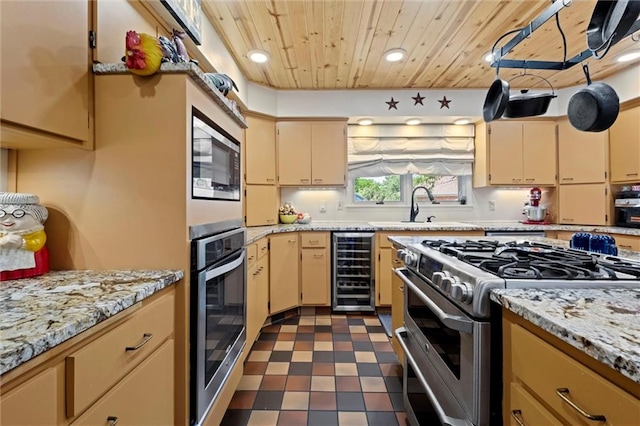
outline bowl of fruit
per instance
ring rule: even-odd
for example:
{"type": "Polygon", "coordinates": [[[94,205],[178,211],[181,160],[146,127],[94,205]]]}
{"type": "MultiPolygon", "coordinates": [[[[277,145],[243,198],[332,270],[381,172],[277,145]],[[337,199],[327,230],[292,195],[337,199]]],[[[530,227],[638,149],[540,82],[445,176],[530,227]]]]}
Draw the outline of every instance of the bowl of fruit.
{"type": "Polygon", "coordinates": [[[279,208],[279,214],[280,222],[284,224],[293,224],[298,218],[298,214],[293,206],[293,205],[286,203],[279,208]]]}
{"type": "Polygon", "coordinates": [[[297,222],[300,224],[309,224],[311,221],[311,216],[307,213],[298,213],[297,218],[297,222]]]}

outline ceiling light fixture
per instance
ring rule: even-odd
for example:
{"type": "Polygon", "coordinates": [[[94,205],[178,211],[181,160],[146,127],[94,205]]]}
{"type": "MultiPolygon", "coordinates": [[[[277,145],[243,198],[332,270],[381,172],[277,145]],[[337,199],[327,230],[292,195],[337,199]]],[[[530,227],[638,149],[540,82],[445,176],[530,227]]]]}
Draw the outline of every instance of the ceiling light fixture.
{"type": "Polygon", "coordinates": [[[463,125],[470,124],[471,122],[471,120],[466,118],[462,118],[454,121],[454,124],[457,125],[463,125]]]}
{"type": "Polygon", "coordinates": [[[616,57],[616,61],[619,62],[630,62],[640,58],[640,50],[634,50],[622,54],[616,57]]]}
{"type": "Polygon", "coordinates": [[[248,58],[254,62],[259,63],[264,63],[268,61],[270,57],[268,53],[264,51],[260,50],[252,50],[248,52],[248,58]]]}
{"type": "Polygon", "coordinates": [[[399,61],[404,58],[406,52],[405,50],[400,48],[395,48],[397,49],[392,49],[385,52],[384,56],[387,61],[391,62],[395,62],[399,61]]]}
{"type": "Polygon", "coordinates": [[[491,63],[493,60],[493,54],[491,51],[484,56],[484,61],[491,63]]]}
{"type": "Polygon", "coordinates": [[[405,121],[406,126],[407,125],[417,125],[421,123],[421,120],[417,118],[412,118],[405,121]]]}
{"type": "Polygon", "coordinates": [[[366,119],[361,119],[357,121],[358,124],[363,126],[367,126],[373,124],[373,120],[372,119],[368,119],[364,118],[366,119]]]}

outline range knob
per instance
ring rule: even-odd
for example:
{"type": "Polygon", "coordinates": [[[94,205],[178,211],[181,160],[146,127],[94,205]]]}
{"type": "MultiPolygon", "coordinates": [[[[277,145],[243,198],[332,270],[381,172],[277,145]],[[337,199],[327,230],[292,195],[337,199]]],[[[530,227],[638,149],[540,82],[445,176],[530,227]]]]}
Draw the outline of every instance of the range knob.
{"type": "Polygon", "coordinates": [[[407,253],[407,250],[403,249],[399,249],[397,253],[397,257],[404,262],[405,257],[407,253]]]}
{"type": "Polygon", "coordinates": [[[405,265],[410,266],[417,266],[418,264],[418,255],[414,253],[407,251],[404,256],[404,261],[405,265]]]}
{"type": "Polygon", "coordinates": [[[449,274],[446,272],[434,272],[432,275],[431,280],[434,286],[439,287],[441,287],[442,284],[442,280],[449,274]]]}
{"type": "Polygon", "coordinates": [[[448,275],[443,278],[440,288],[446,293],[450,293],[454,285],[459,284],[459,281],[460,282],[458,278],[454,276],[450,276],[447,274],[448,275]]]}
{"type": "Polygon", "coordinates": [[[470,304],[473,298],[473,288],[469,283],[465,282],[458,282],[453,284],[450,291],[451,296],[456,300],[466,304],[470,304]]]}

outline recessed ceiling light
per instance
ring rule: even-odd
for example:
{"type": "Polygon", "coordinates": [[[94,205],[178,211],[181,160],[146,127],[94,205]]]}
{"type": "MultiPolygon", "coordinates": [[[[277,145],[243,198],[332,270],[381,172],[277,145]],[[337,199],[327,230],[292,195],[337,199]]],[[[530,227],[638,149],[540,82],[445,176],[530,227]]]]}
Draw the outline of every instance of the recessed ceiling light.
{"type": "Polygon", "coordinates": [[[267,52],[260,50],[252,50],[248,52],[248,56],[251,61],[258,63],[264,63],[268,61],[269,59],[269,55],[267,52]]]}
{"type": "Polygon", "coordinates": [[[364,126],[372,125],[373,121],[372,119],[360,119],[359,121],[358,119],[358,124],[364,126]]]}
{"type": "Polygon", "coordinates": [[[633,51],[627,52],[620,55],[616,57],[616,61],[619,62],[630,62],[640,58],[640,50],[635,50],[633,51]]]}
{"type": "Polygon", "coordinates": [[[408,125],[417,125],[421,123],[421,120],[417,118],[413,118],[405,121],[405,124],[408,125]]]}
{"type": "Polygon", "coordinates": [[[491,63],[493,60],[493,55],[491,51],[484,56],[484,61],[491,63]]]}
{"type": "Polygon", "coordinates": [[[404,49],[396,48],[397,49],[392,49],[385,52],[384,56],[387,61],[391,62],[395,62],[399,61],[404,58],[406,52],[404,49]]]}
{"type": "Polygon", "coordinates": [[[457,125],[465,125],[470,123],[471,121],[471,120],[466,118],[462,118],[454,121],[454,124],[457,125]]]}

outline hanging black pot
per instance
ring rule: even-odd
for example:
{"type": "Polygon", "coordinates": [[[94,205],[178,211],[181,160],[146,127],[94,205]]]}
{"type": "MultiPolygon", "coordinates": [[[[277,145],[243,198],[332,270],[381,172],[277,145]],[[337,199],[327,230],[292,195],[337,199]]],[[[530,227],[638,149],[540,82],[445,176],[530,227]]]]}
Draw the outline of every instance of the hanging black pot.
{"type": "Polygon", "coordinates": [[[600,82],[592,83],[589,74],[588,66],[584,64],[583,69],[587,82],[587,87],[581,89],[572,96],[569,102],[567,114],[570,122],[574,128],[582,131],[597,132],[603,131],[611,127],[617,118],[619,111],[619,97],[613,88],[607,84],[600,82]]]}
{"type": "Polygon", "coordinates": [[[545,81],[551,89],[551,93],[529,93],[528,89],[521,90],[519,94],[510,96],[503,117],[510,118],[521,118],[542,115],[546,113],[551,100],[556,97],[554,89],[550,82],[542,76],[525,73],[509,79],[509,84],[515,79],[520,77],[529,76],[535,77],[545,81]]]}
{"type": "Polygon", "coordinates": [[[486,96],[483,107],[483,117],[485,122],[489,122],[501,118],[507,106],[509,99],[509,82],[499,79],[499,62],[496,68],[496,77],[489,89],[486,96]]]}
{"type": "Polygon", "coordinates": [[[627,32],[632,26],[640,14],[640,1],[636,0],[598,0],[587,28],[587,46],[595,59],[601,59],[608,53],[609,48],[624,38],[627,32]]]}

